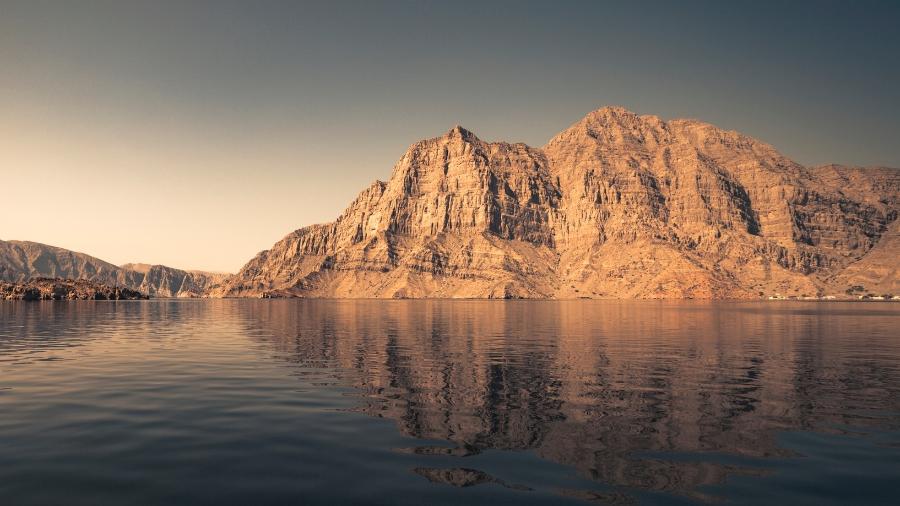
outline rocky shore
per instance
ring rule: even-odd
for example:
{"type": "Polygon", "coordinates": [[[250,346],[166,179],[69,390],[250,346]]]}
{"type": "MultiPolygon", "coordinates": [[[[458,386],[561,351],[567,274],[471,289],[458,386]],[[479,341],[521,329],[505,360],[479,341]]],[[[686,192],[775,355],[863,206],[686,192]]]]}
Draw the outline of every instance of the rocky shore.
{"type": "Polygon", "coordinates": [[[54,278],[36,278],[25,282],[13,283],[0,281],[0,300],[129,300],[148,299],[148,296],[138,291],[121,287],[114,287],[85,280],[78,280],[54,278]]]}

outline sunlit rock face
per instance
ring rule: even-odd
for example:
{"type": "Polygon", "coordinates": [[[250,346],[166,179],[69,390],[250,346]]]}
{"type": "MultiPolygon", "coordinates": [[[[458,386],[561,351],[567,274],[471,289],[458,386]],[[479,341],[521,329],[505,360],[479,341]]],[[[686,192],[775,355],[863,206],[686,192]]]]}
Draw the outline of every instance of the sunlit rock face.
{"type": "Polygon", "coordinates": [[[538,149],[521,144],[487,143],[461,127],[411,146],[397,163],[388,182],[373,182],[334,223],[301,228],[258,255],[211,294],[224,296],[571,298],[576,297],[668,298],[754,298],[762,296],[843,294],[854,284],[867,282],[877,291],[896,287],[897,241],[882,240],[894,236],[900,201],[900,174],[895,168],[807,167],[794,163],[763,142],[695,120],[664,121],[655,116],[640,116],[621,108],[609,107],[592,112],[538,149]]]}
{"type": "Polygon", "coordinates": [[[119,285],[137,288],[143,277],[141,273],[125,269],[91,256],[57,247],[29,241],[0,241],[0,280],[12,282],[21,282],[40,277],[72,279],[83,279],[109,285],[119,285]]]}
{"type": "Polygon", "coordinates": [[[252,260],[225,286],[222,295],[299,294],[344,297],[551,297],[555,291],[553,284],[558,255],[554,248],[554,222],[560,194],[542,152],[522,144],[486,143],[457,126],[443,136],[414,144],[398,162],[388,183],[376,182],[366,189],[334,223],[303,228],[291,234],[252,260]]]}

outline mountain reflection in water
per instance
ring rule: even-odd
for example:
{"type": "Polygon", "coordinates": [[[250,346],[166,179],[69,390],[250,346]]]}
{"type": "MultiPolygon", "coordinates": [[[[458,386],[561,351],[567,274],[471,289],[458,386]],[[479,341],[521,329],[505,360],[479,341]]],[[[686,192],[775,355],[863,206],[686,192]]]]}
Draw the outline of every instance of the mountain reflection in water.
{"type": "MultiPolygon", "coordinates": [[[[264,385],[266,376],[286,373],[305,386],[295,396],[318,389],[323,398],[317,409],[349,417],[359,413],[391,421],[409,444],[391,445],[399,471],[416,486],[481,490],[502,490],[521,499],[548,487],[528,480],[527,464],[480,468],[479,458],[531,458],[567,469],[583,483],[550,485],[550,494],[560,500],[631,503],[781,500],[887,503],[896,490],[900,416],[900,305],[871,303],[735,303],[579,301],[419,301],[228,300],[222,301],[153,301],[141,303],[0,305],[0,389],[0,401],[16,408],[16,393],[37,362],[53,358],[77,365],[80,356],[106,356],[106,360],[152,350],[161,381],[178,374],[198,388],[212,372],[201,367],[180,369],[169,356],[190,364],[208,353],[207,367],[227,376],[233,364],[256,364],[250,380],[264,385]],[[875,469],[863,480],[828,466],[844,459],[875,469]],[[776,478],[782,490],[758,491],[776,478]],[[820,459],[806,455],[827,446],[820,459]]],[[[215,395],[210,389],[189,392],[201,406],[215,395]]],[[[447,499],[481,502],[481,496],[451,496],[447,499]]],[[[1,415],[0,435],[15,415],[1,415]]],[[[364,439],[367,425],[359,422],[352,430],[364,439]]],[[[252,395],[266,397],[266,388],[259,387],[252,395]]],[[[365,444],[377,449],[383,442],[374,440],[365,444]]]]}
{"type": "Polygon", "coordinates": [[[721,484],[729,473],[758,473],[762,471],[714,462],[665,460],[637,457],[641,452],[720,453],[759,458],[791,455],[776,443],[780,431],[801,430],[841,431],[846,427],[885,427],[895,431],[900,423],[900,342],[896,339],[900,313],[882,313],[862,304],[816,305],[590,302],[454,302],[406,301],[386,304],[377,302],[257,305],[253,314],[272,334],[272,344],[280,358],[309,366],[339,368],[363,394],[361,412],[397,421],[400,431],[417,438],[447,440],[458,448],[519,450],[534,449],[540,457],[571,466],[593,479],[620,486],[692,494],[702,485],[721,484]],[[874,321],[859,325],[869,315],[874,321]]]}

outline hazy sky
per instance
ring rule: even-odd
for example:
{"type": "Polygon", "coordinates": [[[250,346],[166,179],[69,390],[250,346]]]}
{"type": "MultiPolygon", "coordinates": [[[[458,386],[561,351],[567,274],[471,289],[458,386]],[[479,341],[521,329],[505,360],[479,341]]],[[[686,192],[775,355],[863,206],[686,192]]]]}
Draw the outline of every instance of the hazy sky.
{"type": "Polygon", "coordinates": [[[370,181],[387,178],[395,161],[417,139],[438,136],[458,122],[486,140],[522,141],[538,146],[591,110],[612,104],[665,118],[695,117],[766,140],[799,162],[900,165],[900,2],[657,2],[434,2],[370,2],[176,1],[0,1],[0,239],[32,240],[83,251],[115,263],[141,261],[187,268],[235,271],[248,259],[297,227],[333,219],[370,181]]]}

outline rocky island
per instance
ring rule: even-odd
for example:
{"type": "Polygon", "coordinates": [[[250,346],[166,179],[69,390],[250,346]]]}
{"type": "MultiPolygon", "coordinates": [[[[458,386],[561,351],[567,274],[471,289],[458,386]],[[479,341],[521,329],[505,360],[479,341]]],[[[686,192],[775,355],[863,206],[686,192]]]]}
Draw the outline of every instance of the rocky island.
{"type": "Polygon", "coordinates": [[[82,279],[77,280],[53,278],[36,278],[25,282],[13,283],[0,281],[0,300],[127,300],[148,299],[148,296],[138,291],[123,287],[113,287],[82,279]]]}

